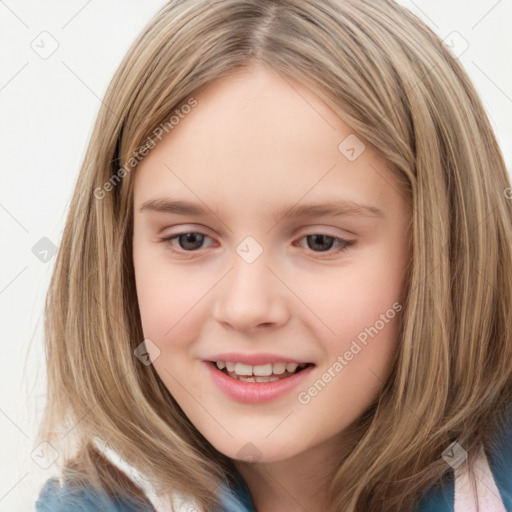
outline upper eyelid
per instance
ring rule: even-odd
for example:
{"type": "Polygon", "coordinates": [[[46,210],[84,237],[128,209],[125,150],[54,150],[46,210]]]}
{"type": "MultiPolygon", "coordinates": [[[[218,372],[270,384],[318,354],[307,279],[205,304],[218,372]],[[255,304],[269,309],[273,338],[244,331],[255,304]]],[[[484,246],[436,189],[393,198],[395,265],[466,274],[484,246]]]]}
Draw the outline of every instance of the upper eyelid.
{"type": "MultiPolygon", "coordinates": [[[[334,238],[340,238],[347,241],[356,241],[342,234],[332,234],[327,231],[325,231],[321,228],[318,229],[312,229],[306,233],[300,234],[300,238],[310,235],[315,234],[319,234],[327,236],[334,238]]],[[[172,239],[177,237],[183,235],[191,233],[196,233],[207,237],[213,239],[214,238],[199,229],[187,229],[189,230],[184,230],[174,233],[167,234],[160,237],[162,239],[172,239]]],[[[355,236],[354,234],[350,236],[355,236]]]]}
{"type": "MultiPolygon", "coordinates": [[[[329,227],[318,227],[318,224],[312,224],[292,230],[296,233],[305,231],[306,229],[308,234],[322,234],[334,237],[344,238],[349,237],[358,238],[357,234],[348,230],[333,226],[329,227]],[[332,229],[340,230],[344,233],[334,234],[328,233],[332,229]]],[[[192,227],[185,227],[171,234],[162,235],[162,237],[172,237],[178,235],[190,233],[200,233],[214,239],[215,235],[209,235],[208,232],[213,232],[208,228],[200,225],[198,228],[192,227]]],[[[168,226],[169,230],[182,225],[178,224],[173,226],[168,226]]],[[[163,232],[165,230],[158,230],[163,232]]]]}

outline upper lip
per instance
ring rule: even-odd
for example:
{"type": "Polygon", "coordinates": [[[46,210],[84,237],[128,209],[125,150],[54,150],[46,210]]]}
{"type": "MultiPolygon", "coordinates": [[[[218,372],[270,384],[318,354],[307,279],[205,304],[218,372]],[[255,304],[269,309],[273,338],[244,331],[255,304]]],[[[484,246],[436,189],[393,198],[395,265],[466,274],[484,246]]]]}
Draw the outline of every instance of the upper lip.
{"type": "Polygon", "coordinates": [[[262,353],[248,354],[231,352],[229,353],[223,353],[211,356],[206,359],[208,361],[215,362],[219,361],[240,363],[253,366],[259,365],[263,365],[271,363],[295,363],[299,364],[306,363],[311,363],[310,361],[297,359],[292,357],[266,353],[262,353]]]}

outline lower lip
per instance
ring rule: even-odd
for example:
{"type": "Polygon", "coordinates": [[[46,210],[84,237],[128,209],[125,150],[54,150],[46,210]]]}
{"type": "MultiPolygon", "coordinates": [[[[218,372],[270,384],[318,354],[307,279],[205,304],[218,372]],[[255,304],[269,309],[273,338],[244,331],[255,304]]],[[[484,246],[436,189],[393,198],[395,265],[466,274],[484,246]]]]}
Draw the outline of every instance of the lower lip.
{"type": "Polygon", "coordinates": [[[213,381],[220,390],[236,401],[247,403],[257,403],[266,402],[280,397],[288,393],[306,379],[313,369],[315,365],[310,365],[292,376],[272,382],[246,382],[229,377],[210,362],[205,361],[213,381]]]}

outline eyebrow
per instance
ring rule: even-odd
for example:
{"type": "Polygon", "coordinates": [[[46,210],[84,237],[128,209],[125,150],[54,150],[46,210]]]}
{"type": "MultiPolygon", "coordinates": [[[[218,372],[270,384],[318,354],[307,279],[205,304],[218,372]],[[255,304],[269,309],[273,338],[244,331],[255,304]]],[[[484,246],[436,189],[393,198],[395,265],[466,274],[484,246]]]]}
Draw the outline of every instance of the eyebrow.
{"type": "MultiPolygon", "coordinates": [[[[374,206],[360,203],[344,199],[340,199],[335,201],[328,201],[317,204],[298,204],[287,206],[279,210],[274,213],[274,218],[280,220],[284,218],[305,217],[338,216],[359,216],[379,218],[384,219],[385,216],[382,210],[374,206]]],[[[207,216],[211,214],[212,210],[197,203],[179,200],[171,200],[164,198],[156,198],[144,202],[139,210],[141,212],[150,211],[168,214],[199,216],[207,216]]],[[[220,212],[216,211],[215,215],[220,212]]]]}

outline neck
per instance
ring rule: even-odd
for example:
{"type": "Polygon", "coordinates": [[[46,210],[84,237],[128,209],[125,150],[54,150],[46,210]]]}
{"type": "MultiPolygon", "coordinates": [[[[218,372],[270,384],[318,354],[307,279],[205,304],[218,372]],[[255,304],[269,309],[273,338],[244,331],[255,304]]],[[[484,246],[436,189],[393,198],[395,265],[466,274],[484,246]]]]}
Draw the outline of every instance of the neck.
{"type": "Polygon", "coordinates": [[[235,466],[245,481],[249,489],[256,512],[324,512],[331,509],[332,505],[328,501],[327,490],[342,456],[339,447],[341,439],[337,436],[320,445],[283,460],[255,462],[234,461],[235,466]]]}
{"type": "Polygon", "coordinates": [[[272,464],[258,464],[257,470],[241,472],[249,487],[256,512],[324,512],[329,509],[328,505],[325,501],[325,486],[318,483],[318,481],[312,482],[305,475],[301,478],[296,475],[290,475],[285,466],[277,463],[272,464]]]}

